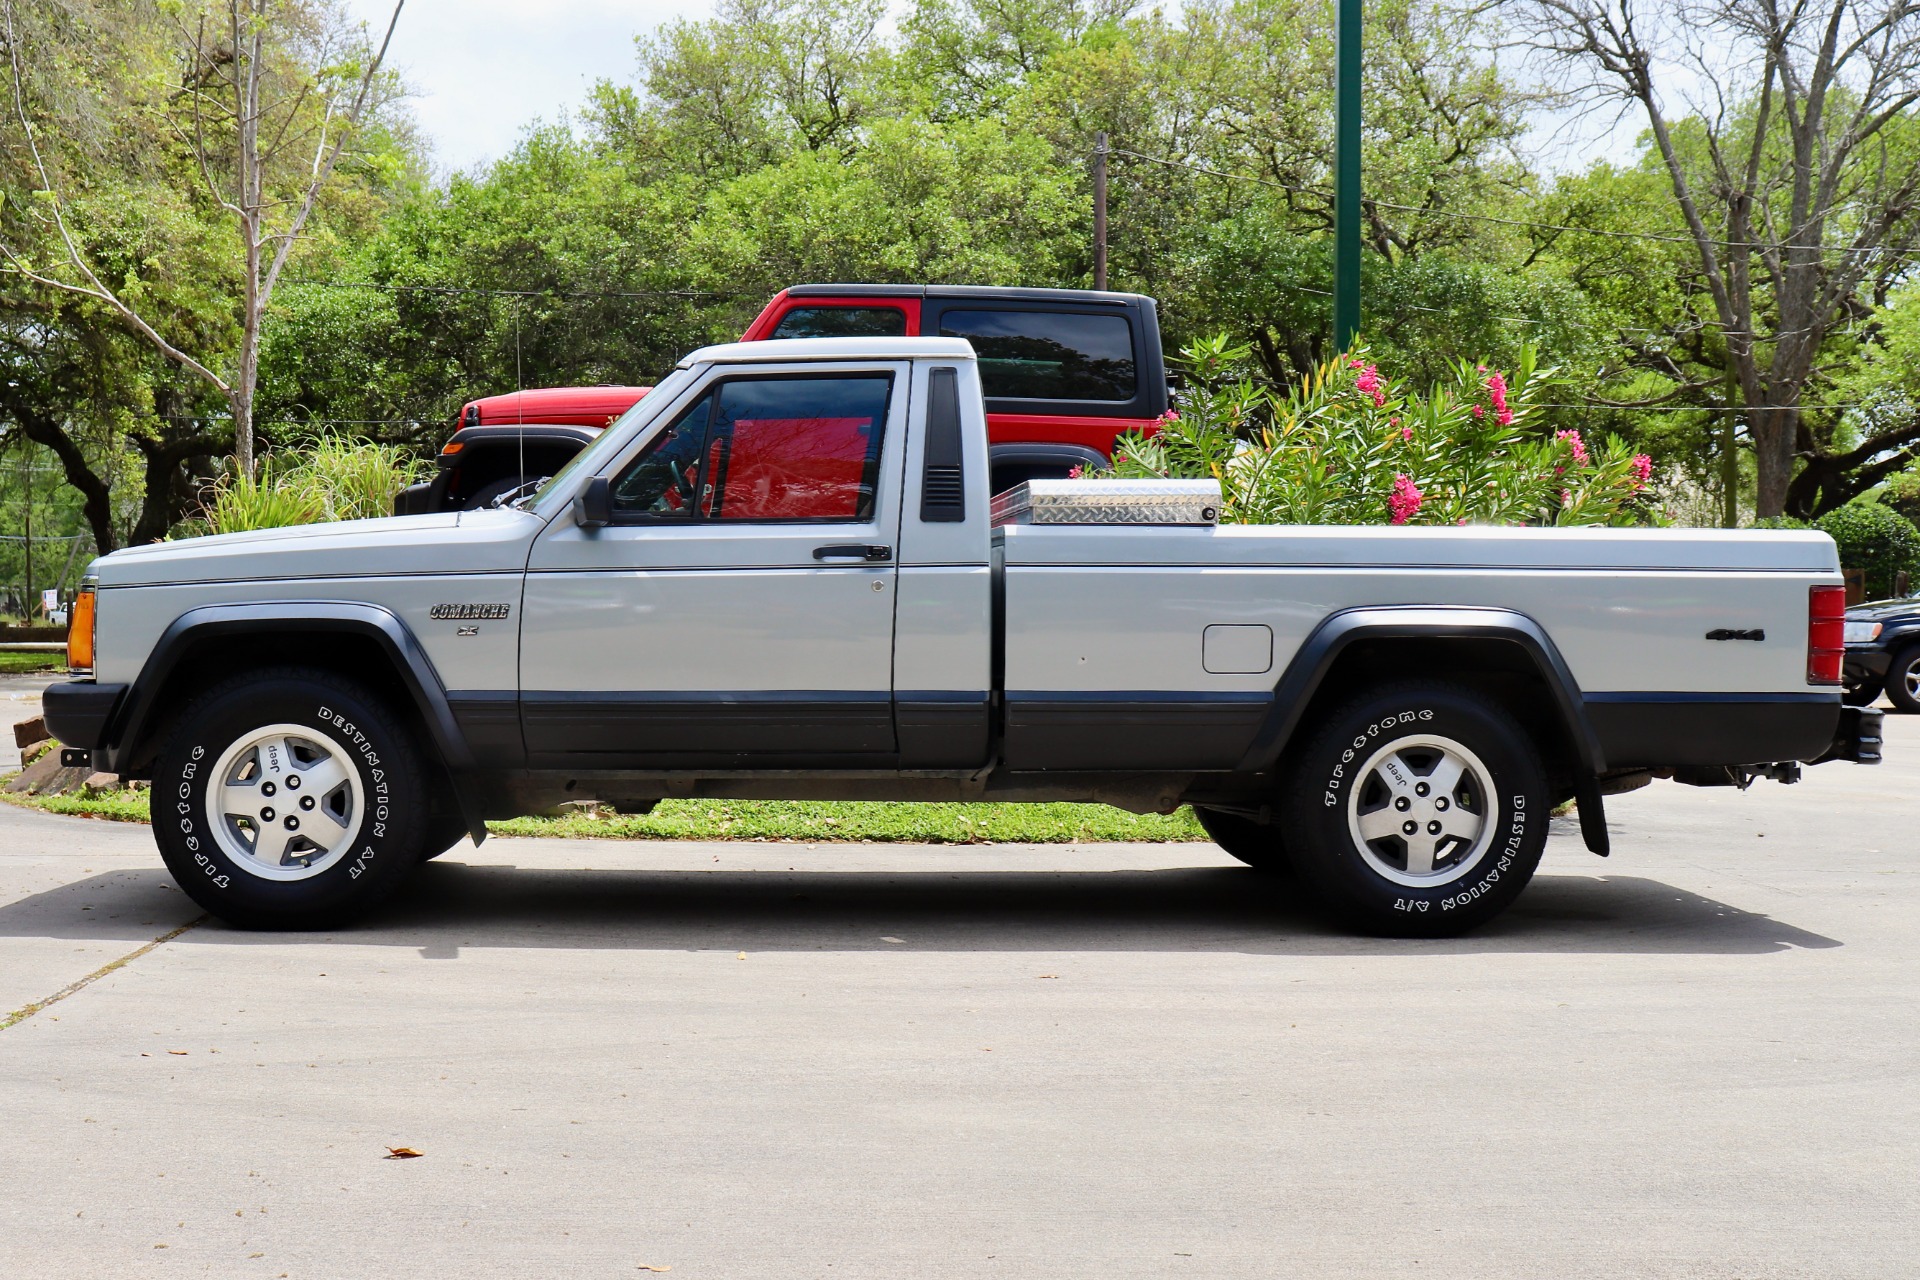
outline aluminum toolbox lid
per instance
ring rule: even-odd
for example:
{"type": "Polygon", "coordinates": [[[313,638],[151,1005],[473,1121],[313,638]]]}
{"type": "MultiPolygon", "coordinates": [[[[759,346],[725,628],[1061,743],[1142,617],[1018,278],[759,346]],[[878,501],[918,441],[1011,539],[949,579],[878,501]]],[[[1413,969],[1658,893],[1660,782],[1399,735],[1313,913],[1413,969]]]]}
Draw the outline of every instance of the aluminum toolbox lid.
{"type": "Polygon", "coordinates": [[[993,498],[991,509],[991,524],[1162,525],[1212,526],[1217,525],[1222,493],[1217,480],[1103,479],[1039,479],[1027,481],[993,498]]]}

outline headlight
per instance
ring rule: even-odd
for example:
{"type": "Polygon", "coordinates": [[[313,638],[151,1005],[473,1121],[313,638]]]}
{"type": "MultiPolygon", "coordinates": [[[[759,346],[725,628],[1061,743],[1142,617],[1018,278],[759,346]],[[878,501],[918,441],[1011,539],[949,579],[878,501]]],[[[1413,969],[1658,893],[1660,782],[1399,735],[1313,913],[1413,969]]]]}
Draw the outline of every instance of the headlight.
{"type": "Polygon", "coordinates": [[[1851,645],[1869,643],[1878,639],[1882,630],[1882,623],[1862,621],[1858,622],[1848,621],[1844,628],[1844,643],[1851,645]]]}

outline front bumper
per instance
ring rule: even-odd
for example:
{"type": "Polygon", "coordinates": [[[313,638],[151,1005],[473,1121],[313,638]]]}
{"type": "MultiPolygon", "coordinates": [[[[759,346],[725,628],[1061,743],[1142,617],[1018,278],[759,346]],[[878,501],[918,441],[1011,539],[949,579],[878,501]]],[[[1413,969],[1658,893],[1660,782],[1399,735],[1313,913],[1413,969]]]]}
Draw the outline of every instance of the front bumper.
{"type": "Polygon", "coordinates": [[[93,751],[102,746],[113,715],[127,688],[125,684],[104,684],[91,681],[75,681],[50,685],[42,694],[43,711],[49,734],[66,746],[93,751]]]}
{"type": "Polygon", "coordinates": [[[1857,683],[1873,678],[1884,678],[1890,666],[1890,654],[1883,648],[1850,648],[1845,651],[1844,674],[1849,681],[1857,683]]]}

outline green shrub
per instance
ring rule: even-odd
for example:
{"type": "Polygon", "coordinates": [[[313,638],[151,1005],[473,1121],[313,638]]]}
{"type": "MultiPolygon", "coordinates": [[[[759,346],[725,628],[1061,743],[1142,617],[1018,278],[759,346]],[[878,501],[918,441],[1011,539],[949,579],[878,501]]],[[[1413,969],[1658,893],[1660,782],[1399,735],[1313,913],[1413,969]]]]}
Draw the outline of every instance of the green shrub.
{"type": "Polygon", "coordinates": [[[1859,499],[1835,510],[1815,522],[1814,527],[1831,536],[1838,545],[1842,568],[1863,570],[1865,577],[1865,589],[1869,599],[1885,599],[1895,594],[1896,576],[1903,571],[1911,575],[1920,573],[1920,530],[1913,522],[1875,500],[1859,499]]]}
{"type": "Polygon", "coordinates": [[[266,476],[259,480],[238,476],[227,477],[216,486],[212,498],[204,506],[205,532],[219,534],[282,527],[312,523],[322,518],[323,508],[304,487],[287,486],[273,476],[269,465],[266,476]]]}
{"type": "Polygon", "coordinates": [[[1546,381],[1529,347],[1510,373],[1460,361],[1449,380],[1423,394],[1407,390],[1380,371],[1360,348],[1322,366],[1308,381],[1286,393],[1256,384],[1242,369],[1247,352],[1222,338],[1195,344],[1181,354],[1190,376],[1177,412],[1165,416],[1152,436],[1129,435],[1116,445],[1112,474],[1124,477],[1216,478],[1223,489],[1222,522],[1264,524],[1501,524],[1578,525],[1643,523],[1649,519],[1651,460],[1613,437],[1587,441],[1575,430],[1546,435],[1533,424],[1538,386],[1546,381]]]}
{"type": "Polygon", "coordinates": [[[220,534],[321,522],[374,518],[390,515],[395,493],[418,479],[425,466],[401,448],[340,437],[324,437],[306,455],[288,462],[279,457],[266,459],[260,480],[230,475],[219,483],[204,506],[200,532],[220,534]]]}
{"type": "Polygon", "coordinates": [[[1920,470],[1907,470],[1895,474],[1888,479],[1880,499],[1884,504],[1920,527],[1920,470]]]}

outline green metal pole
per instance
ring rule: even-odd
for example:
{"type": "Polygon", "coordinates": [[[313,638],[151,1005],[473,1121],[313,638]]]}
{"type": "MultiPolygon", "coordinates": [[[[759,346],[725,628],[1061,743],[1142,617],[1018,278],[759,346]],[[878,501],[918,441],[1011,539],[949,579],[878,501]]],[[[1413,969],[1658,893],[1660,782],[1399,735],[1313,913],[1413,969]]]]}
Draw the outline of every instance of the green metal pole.
{"type": "Polygon", "coordinates": [[[1337,0],[1335,108],[1336,113],[1334,335],[1336,349],[1346,351],[1361,329],[1360,282],[1361,230],[1361,0],[1337,0]]]}

